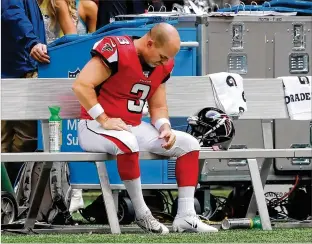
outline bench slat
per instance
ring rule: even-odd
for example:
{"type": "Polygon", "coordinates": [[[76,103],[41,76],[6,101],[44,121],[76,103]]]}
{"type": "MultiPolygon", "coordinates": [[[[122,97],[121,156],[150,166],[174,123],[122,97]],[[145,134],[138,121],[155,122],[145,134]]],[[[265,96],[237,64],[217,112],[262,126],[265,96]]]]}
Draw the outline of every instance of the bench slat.
{"type": "MultiPolygon", "coordinates": [[[[200,159],[223,159],[262,158],[277,158],[308,157],[312,157],[311,148],[301,149],[235,149],[231,149],[227,151],[213,151],[209,148],[200,150],[200,159]]],[[[1,153],[1,162],[15,162],[36,161],[38,162],[43,161],[47,162],[62,161],[95,161],[114,160],[115,156],[103,153],[82,153],[72,152],[52,153],[43,152],[39,153],[1,153]]],[[[159,156],[158,155],[146,152],[140,152],[140,159],[168,159],[167,157],[159,156]]]]}
{"type": "MultiPolygon", "coordinates": [[[[79,118],[80,106],[71,89],[74,79],[2,79],[1,89],[2,111],[2,120],[31,120],[48,119],[50,116],[48,106],[57,105],[61,105],[61,118],[68,119],[79,118]]],[[[175,117],[185,117],[193,114],[198,110],[204,107],[212,106],[216,107],[213,95],[211,84],[207,77],[201,76],[186,76],[180,77],[174,76],[167,83],[167,99],[169,108],[170,116],[175,117]]],[[[284,100],[284,94],[281,79],[244,79],[244,87],[246,95],[248,110],[241,118],[244,119],[276,119],[289,118],[284,100]]]]}
{"type": "Polygon", "coordinates": [[[295,152],[295,156],[298,157],[303,157],[312,158],[312,148],[308,148],[304,149],[297,149],[295,152]]]}
{"type": "MultiPolygon", "coordinates": [[[[37,153],[1,153],[1,162],[24,162],[28,161],[47,162],[55,162],[60,161],[64,162],[77,161],[92,161],[90,162],[96,161],[113,160],[117,158],[112,155],[104,153],[95,153],[73,152],[52,153],[44,152],[39,152],[37,153]]],[[[167,157],[164,157],[146,152],[140,152],[141,157],[145,159],[161,159],[167,157]]]]}
{"type": "MultiPolygon", "coordinates": [[[[284,99],[284,94],[282,80],[280,79],[244,79],[244,88],[248,111],[244,113],[241,119],[284,119],[289,117],[284,99]]],[[[208,106],[217,107],[213,95],[211,83],[207,77],[203,76],[198,76],[196,77],[173,77],[168,81],[167,88],[167,98],[170,116],[188,116],[193,114],[198,110],[208,106]]]]}

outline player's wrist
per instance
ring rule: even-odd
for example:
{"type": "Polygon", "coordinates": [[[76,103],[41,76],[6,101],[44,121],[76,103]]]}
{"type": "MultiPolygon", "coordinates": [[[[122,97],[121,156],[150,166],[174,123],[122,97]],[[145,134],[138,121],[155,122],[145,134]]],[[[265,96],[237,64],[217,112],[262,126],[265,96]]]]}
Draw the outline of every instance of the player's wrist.
{"type": "Polygon", "coordinates": [[[156,120],[154,124],[154,126],[159,132],[164,129],[166,128],[167,129],[171,129],[171,124],[169,120],[170,119],[164,118],[160,118],[156,120]]]}
{"type": "Polygon", "coordinates": [[[103,125],[110,119],[105,113],[104,113],[100,115],[97,119],[98,122],[103,125]]]}
{"type": "Polygon", "coordinates": [[[100,116],[103,117],[102,115],[104,114],[104,110],[102,106],[98,103],[96,104],[95,104],[92,108],[88,110],[88,114],[95,120],[97,120],[100,116]]]}

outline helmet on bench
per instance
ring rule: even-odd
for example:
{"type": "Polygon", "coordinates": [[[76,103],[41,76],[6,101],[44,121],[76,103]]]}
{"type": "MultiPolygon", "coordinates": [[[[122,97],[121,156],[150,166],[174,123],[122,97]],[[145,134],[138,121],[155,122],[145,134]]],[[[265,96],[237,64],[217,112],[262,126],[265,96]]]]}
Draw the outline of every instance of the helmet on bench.
{"type": "Polygon", "coordinates": [[[230,147],[232,141],[235,134],[235,130],[233,122],[231,118],[225,113],[221,110],[217,108],[210,107],[206,107],[187,119],[188,125],[187,132],[195,137],[199,142],[202,147],[218,147],[219,149],[226,150],[230,147]]]}

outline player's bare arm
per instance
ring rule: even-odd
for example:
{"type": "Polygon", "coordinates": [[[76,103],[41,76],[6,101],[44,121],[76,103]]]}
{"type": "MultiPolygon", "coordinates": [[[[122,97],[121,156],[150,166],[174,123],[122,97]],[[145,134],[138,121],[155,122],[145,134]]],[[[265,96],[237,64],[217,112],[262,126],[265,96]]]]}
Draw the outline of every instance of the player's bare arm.
{"type": "MultiPolygon", "coordinates": [[[[89,61],[81,71],[74,83],[72,88],[80,103],[88,112],[98,104],[97,96],[95,91],[95,87],[99,85],[110,77],[111,73],[110,68],[104,64],[100,57],[95,56],[89,61]]],[[[115,118],[110,118],[106,115],[104,111],[95,119],[106,129],[126,130],[128,129],[125,123],[121,119],[115,118]]]]}
{"type": "Polygon", "coordinates": [[[148,100],[149,110],[150,115],[152,124],[155,125],[155,123],[158,119],[163,118],[169,118],[168,113],[168,109],[166,99],[166,88],[165,84],[161,84],[157,89],[151,98],[148,100]]]}
{"type": "Polygon", "coordinates": [[[167,124],[165,119],[169,120],[168,112],[168,108],[166,100],[166,87],[164,83],[157,88],[157,89],[153,95],[148,101],[149,107],[149,111],[151,119],[152,124],[157,128],[157,123],[161,123],[162,125],[158,129],[160,133],[160,134],[159,138],[163,138],[166,142],[162,145],[165,149],[169,149],[173,146],[176,139],[176,135],[172,132],[171,128],[170,123],[168,123],[167,124]]]}

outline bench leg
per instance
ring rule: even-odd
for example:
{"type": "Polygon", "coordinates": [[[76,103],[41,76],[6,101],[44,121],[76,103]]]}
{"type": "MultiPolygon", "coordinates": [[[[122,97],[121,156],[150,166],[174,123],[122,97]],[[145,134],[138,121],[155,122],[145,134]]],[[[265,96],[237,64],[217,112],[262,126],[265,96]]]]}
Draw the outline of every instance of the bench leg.
{"type": "Polygon", "coordinates": [[[105,162],[101,161],[99,162],[95,162],[97,169],[101,187],[102,192],[103,196],[104,204],[108,219],[108,222],[110,226],[112,234],[120,234],[121,232],[118,218],[113,195],[111,190],[108,176],[107,171],[105,164],[105,162]]]}
{"type": "Polygon", "coordinates": [[[205,184],[203,188],[201,185],[201,178],[202,174],[205,174],[206,169],[206,165],[209,163],[205,160],[207,159],[199,159],[199,179],[200,189],[203,190],[204,196],[204,204],[203,209],[200,209],[204,217],[209,216],[210,213],[211,215],[211,209],[212,211],[211,204],[211,197],[210,186],[206,186],[205,184]]]}
{"type": "Polygon", "coordinates": [[[252,184],[259,212],[261,220],[263,230],[272,230],[270,219],[264,194],[264,190],[262,184],[260,174],[258,168],[257,160],[255,159],[248,159],[248,163],[251,179],[252,184]]]}
{"type": "MultiPolygon", "coordinates": [[[[263,189],[264,187],[272,164],[273,159],[265,159],[263,163],[260,171],[260,175],[263,189]]],[[[255,195],[253,192],[251,199],[247,212],[246,217],[248,218],[252,218],[256,215],[257,209],[257,205],[255,195]]]]}
{"type": "MultiPolygon", "coordinates": [[[[273,144],[273,130],[272,125],[273,121],[271,120],[262,120],[261,125],[262,123],[262,131],[264,146],[265,149],[273,149],[274,145],[273,144]]],[[[260,172],[262,187],[264,188],[271,168],[273,161],[273,159],[268,159],[266,158],[263,163],[260,172]]],[[[247,212],[246,217],[249,218],[253,218],[256,214],[257,208],[255,194],[253,193],[247,212]]]]}

